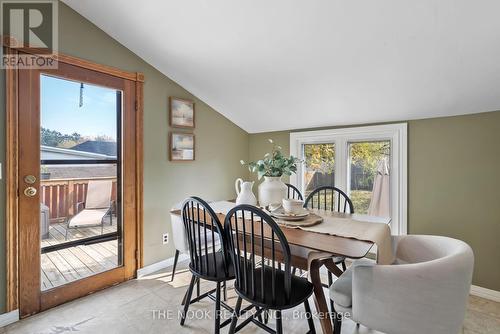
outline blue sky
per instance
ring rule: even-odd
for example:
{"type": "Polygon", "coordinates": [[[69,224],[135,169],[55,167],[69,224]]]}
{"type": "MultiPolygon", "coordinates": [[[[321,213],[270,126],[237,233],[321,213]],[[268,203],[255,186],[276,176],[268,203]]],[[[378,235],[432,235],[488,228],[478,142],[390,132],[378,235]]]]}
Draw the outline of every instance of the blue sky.
{"type": "Polygon", "coordinates": [[[80,83],[63,79],[42,75],[41,78],[41,126],[48,129],[58,131],[64,134],[70,134],[77,132],[83,136],[94,137],[100,135],[105,135],[116,139],[116,90],[88,84],[84,83],[83,98],[83,106],[79,108],[80,83]]]}

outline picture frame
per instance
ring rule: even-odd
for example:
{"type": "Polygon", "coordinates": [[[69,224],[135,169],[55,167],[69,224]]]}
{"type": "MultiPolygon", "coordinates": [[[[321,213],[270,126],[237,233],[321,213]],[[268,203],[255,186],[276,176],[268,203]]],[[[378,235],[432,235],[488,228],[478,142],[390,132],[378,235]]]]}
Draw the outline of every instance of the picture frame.
{"type": "Polygon", "coordinates": [[[195,129],[195,103],[192,101],[175,97],[169,97],[169,122],[170,126],[178,128],[186,128],[195,129]]]}
{"type": "Polygon", "coordinates": [[[169,142],[169,157],[170,161],[195,161],[195,135],[191,133],[171,132],[169,142]]]}

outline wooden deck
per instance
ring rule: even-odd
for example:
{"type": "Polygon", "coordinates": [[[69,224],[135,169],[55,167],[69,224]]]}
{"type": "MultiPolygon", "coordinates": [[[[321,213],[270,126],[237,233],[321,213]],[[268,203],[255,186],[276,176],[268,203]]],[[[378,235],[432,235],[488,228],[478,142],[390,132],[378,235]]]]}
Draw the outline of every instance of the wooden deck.
{"type": "MultiPolygon", "coordinates": [[[[41,255],[41,287],[42,291],[49,289],[114,268],[118,265],[118,242],[114,240],[86,246],[78,246],[47,253],[41,255]]],[[[66,228],[66,223],[53,223],[49,229],[49,238],[42,239],[41,246],[43,247],[57,244],[65,242],[66,228]]],[[[101,226],[77,229],[69,229],[67,241],[93,236],[101,234],[101,226]]],[[[107,233],[116,231],[116,221],[114,218],[114,224],[105,223],[104,228],[104,233],[107,233]]]]}

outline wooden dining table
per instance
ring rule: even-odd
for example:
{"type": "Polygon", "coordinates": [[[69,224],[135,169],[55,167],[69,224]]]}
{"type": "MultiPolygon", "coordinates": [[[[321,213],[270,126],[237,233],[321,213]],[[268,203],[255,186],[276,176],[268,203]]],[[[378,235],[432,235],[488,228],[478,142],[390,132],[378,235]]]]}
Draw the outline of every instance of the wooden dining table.
{"type": "MultiPolygon", "coordinates": [[[[305,230],[298,228],[290,228],[285,226],[281,226],[284,234],[292,250],[292,261],[291,265],[299,269],[306,270],[309,274],[309,279],[314,287],[314,299],[317,312],[316,316],[321,324],[322,332],[326,334],[333,334],[333,327],[326,297],[323,291],[323,286],[320,275],[320,269],[324,266],[337,277],[341,275],[342,271],[333,263],[332,256],[342,256],[351,259],[359,259],[365,257],[373,246],[373,242],[338,236],[330,234],[324,234],[305,230]]],[[[354,215],[339,214],[338,218],[349,218],[369,222],[390,224],[390,218],[370,217],[363,215],[354,215]]],[[[225,217],[224,213],[216,212],[220,221],[224,222],[225,217]]],[[[181,210],[174,210],[170,212],[175,215],[181,215],[181,210]]]]}

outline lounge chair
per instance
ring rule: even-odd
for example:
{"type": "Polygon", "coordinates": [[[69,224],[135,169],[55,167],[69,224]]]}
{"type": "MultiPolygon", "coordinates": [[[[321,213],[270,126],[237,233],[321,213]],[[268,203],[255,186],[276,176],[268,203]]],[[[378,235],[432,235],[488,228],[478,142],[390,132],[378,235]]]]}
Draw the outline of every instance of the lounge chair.
{"type": "Polygon", "coordinates": [[[77,205],[78,213],[68,221],[65,237],[67,241],[68,231],[71,228],[82,228],[93,227],[101,225],[101,234],[103,234],[104,219],[108,214],[110,218],[110,225],[112,225],[111,195],[112,191],[112,181],[110,180],[102,181],[89,181],[87,191],[85,202],[79,203],[77,205]]]}

